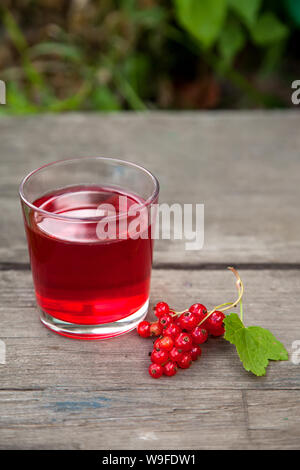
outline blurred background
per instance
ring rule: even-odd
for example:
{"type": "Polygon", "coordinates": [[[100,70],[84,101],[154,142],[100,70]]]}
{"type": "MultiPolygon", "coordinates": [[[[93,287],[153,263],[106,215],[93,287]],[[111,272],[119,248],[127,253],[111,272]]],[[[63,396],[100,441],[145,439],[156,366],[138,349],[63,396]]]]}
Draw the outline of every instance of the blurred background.
{"type": "Polygon", "coordinates": [[[291,106],[291,82],[300,77],[299,52],[298,47],[300,36],[300,0],[35,0],[1,0],[0,13],[0,79],[5,81],[7,86],[7,105],[0,107],[0,114],[22,114],[79,110],[107,111],[126,110],[169,109],[173,110],[196,109],[283,108],[291,106]]]}

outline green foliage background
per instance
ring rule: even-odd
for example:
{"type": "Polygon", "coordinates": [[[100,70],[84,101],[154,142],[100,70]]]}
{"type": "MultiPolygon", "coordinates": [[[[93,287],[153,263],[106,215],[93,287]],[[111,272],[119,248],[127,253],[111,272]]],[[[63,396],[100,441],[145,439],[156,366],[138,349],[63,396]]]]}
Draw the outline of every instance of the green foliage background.
{"type": "Polygon", "coordinates": [[[75,110],[114,111],[118,110],[232,108],[271,107],[290,106],[290,83],[300,76],[297,46],[300,24],[300,0],[83,0],[2,0],[0,8],[0,78],[7,83],[7,105],[0,108],[1,113],[23,114],[41,112],[55,112],[75,110]]]}

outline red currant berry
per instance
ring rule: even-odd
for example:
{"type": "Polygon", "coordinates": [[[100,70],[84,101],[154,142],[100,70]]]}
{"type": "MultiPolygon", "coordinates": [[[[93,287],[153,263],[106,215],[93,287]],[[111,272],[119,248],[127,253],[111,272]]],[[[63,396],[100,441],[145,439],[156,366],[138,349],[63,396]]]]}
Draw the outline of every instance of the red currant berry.
{"type": "Polygon", "coordinates": [[[177,362],[182,358],[183,352],[179,351],[176,347],[173,347],[171,351],[169,352],[169,356],[172,361],[177,362]]]}
{"type": "Polygon", "coordinates": [[[163,372],[163,367],[161,365],[154,363],[152,363],[149,367],[148,371],[149,371],[150,376],[156,379],[162,376],[163,372]]]}
{"type": "Polygon", "coordinates": [[[169,351],[173,348],[174,344],[174,342],[171,336],[163,336],[160,340],[158,344],[157,343],[157,347],[164,351],[169,351]]]}
{"type": "Polygon", "coordinates": [[[159,322],[162,326],[164,328],[168,327],[172,322],[172,318],[170,314],[167,314],[169,313],[163,315],[159,318],[159,322]]]}
{"type": "Polygon", "coordinates": [[[208,333],[206,329],[205,329],[200,326],[198,328],[198,326],[192,331],[191,335],[194,343],[197,344],[201,344],[207,341],[208,337],[208,333]]]}
{"type": "Polygon", "coordinates": [[[141,337],[146,338],[150,336],[150,323],[147,321],[143,321],[139,323],[137,327],[137,331],[138,333],[141,337]]]}
{"type": "Polygon", "coordinates": [[[161,350],[160,349],[159,343],[161,338],[157,338],[154,343],[153,348],[157,350],[161,350]]]}
{"type": "Polygon", "coordinates": [[[206,308],[203,304],[198,303],[194,303],[189,309],[190,312],[193,313],[200,314],[204,313],[205,314],[207,313],[207,309],[206,308]]]}
{"type": "Polygon", "coordinates": [[[163,329],[159,322],[157,321],[158,322],[153,322],[150,326],[150,336],[160,336],[162,333],[163,329]]]}
{"type": "Polygon", "coordinates": [[[199,323],[198,316],[195,314],[191,312],[187,311],[180,315],[179,320],[179,324],[182,329],[189,331],[193,330],[197,325],[199,323]]]}
{"type": "Polygon", "coordinates": [[[205,306],[204,305],[199,303],[194,303],[189,309],[190,312],[195,314],[196,315],[198,319],[198,323],[204,319],[206,314],[207,314],[207,310],[205,306]]]}
{"type": "Polygon", "coordinates": [[[169,359],[169,355],[167,351],[162,350],[158,350],[154,349],[151,354],[151,361],[156,364],[164,365],[168,360],[169,359]]]}
{"type": "Polygon", "coordinates": [[[212,335],[213,333],[213,336],[221,336],[225,334],[225,328],[224,323],[218,330],[217,328],[213,331],[212,335]]]}
{"type": "Polygon", "coordinates": [[[202,353],[202,351],[200,347],[201,346],[195,345],[190,352],[193,362],[194,361],[198,359],[198,357],[200,357],[202,353]]]}
{"type": "Polygon", "coordinates": [[[225,319],[225,315],[223,312],[219,311],[214,311],[210,316],[205,323],[207,323],[207,326],[208,332],[214,336],[219,336],[223,335],[225,331],[223,323],[224,317],[225,319]]]}
{"type": "Polygon", "coordinates": [[[225,331],[225,330],[224,326],[220,326],[222,327],[212,329],[210,333],[212,336],[217,337],[224,335],[225,331]]]}
{"type": "Polygon", "coordinates": [[[166,336],[171,336],[174,340],[181,332],[181,328],[177,325],[175,323],[171,323],[170,325],[166,327],[163,331],[163,335],[166,336]]]}
{"type": "Polygon", "coordinates": [[[175,347],[180,350],[184,352],[186,352],[192,349],[193,345],[192,337],[187,333],[181,333],[175,340],[175,347]]]}
{"type": "Polygon", "coordinates": [[[159,318],[164,315],[169,313],[169,307],[167,303],[163,302],[158,302],[155,307],[155,315],[159,318]]]}
{"type": "Polygon", "coordinates": [[[178,360],[178,366],[183,369],[185,369],[189,368],[192,363],[192,357],[190,353],[189,352],[185,352],[180,360],[179,362],[178,360]]]}
{"type": "Polygon", "coordinates": [[[177,372],[178,368],[176,363],[171,361],[170,361],[163,367],[163,371],[164,375],[169,376],[174,376],[177,372]]]}

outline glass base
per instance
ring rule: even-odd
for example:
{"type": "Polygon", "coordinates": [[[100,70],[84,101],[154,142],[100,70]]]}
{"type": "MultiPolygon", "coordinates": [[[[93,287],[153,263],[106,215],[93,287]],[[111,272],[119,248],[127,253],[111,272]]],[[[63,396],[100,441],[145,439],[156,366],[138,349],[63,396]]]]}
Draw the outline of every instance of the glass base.
{"type": "Polygon", "coordinates": [[[96,325],[84,325],[65,322],[57,319],[40,309],[40,320],[46,327],[58,334],[72,338],[92,340],[95,339],[99,340],[110,338],[124,334],[134,329],[145,317],[147,313],[149,304],[149,298],[142,307],[133,314],[115,322],[96,325]]]}

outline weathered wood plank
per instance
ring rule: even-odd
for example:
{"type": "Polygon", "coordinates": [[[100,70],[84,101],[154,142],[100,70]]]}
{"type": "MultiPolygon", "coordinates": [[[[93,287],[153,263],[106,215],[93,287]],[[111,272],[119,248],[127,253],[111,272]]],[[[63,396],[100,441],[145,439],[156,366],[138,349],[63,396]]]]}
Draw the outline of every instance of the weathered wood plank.
{"type": "Polygon", "coordinates": [[[188,391],[182,389],[176,390],[172,395],[163,392],[161,388],[153,388],[151,395],[142,390],[136,389],[118,391],[116,386],[116,391],[73,392],[57,389],[44,392],[35,391],[21,392],[0,392],[0,412],[1,416],[0,447],[43,448],[49,446],[58,448],[133,449],[153,448],[157,449],[170,448],[212,448],[219,438],[222,447],[230,447],[246,443],[245,419],[240,392],[198,390],[188,391]],[[187,439],[183,438],[185,433],[189,433],[187,439]],[[220,421],[220,413],[222,417],[222,425],[220,421]]]}
{"type": "Polygon", "coordinates": [[[205,245],[203,250],[196,252],[185,251],[183,241],[157,241],[156,246],[155,263],[184,263],[193,264],[209,262],[272,262],[300,262],[300,221],[298,207],[300,192],[299,178],[300,170],[299,150],[300,146],[299,117],[297,112],[256,112],[184,113],[177,114],[167,113],[127,113],[110,115],[92,114],[73,114],[19,118],[1,118],[0,123],[0,178],[1,196],[0,205],[2,229],[0,233],[0,258],[2,262],[28,261],[17,193],[17,186],[23,176],[33,169],[47,162],[76,156],[103,155],[128,159],[146,166],[159,177],[161,185],[161,202],[205,203],[205,245]]]}
{"type": "Polygon", "coordinates": [[[81,342],[60,337],[51,333],[40,324],[36,310],[30,271],[23,268],[28,259],[19,205],[16,195],[18,181],[29,171],[46,162],[67,157],[100,154],[119,157],[143,164],[159,176],[162,188],[161,202],[205,202],[205,248],[199,252],[185,252],[183,242],[157,241],[154,265],[158,267],[173,267],[177,269],[154,269],[151,294],[152,304],[163,298],[179,310],[198,299],[209,306],[234,298],[236,294],[231,274],[218,270],[201,271],[190,267],[207,263],[250,264],[261,263],[261,267],[273,263],[272,270],[240,270],[247,289],[244,303],[246,324],[257,324],[271,329],[291,353],[293,340],[300,340],[300,324],[298,312],[300,289],[299,265],[300,261],[299,179],[300,155],[299,114],[292,112],[215,113],[91,115],[77,114],[0,119],[0,180],[1,194],[0,269],[0,339],[6,344],[6,364],[0,364],[0,448],[76,448],[107,449],[222,448],[297,449],[300,441],[299,407],[300,367],[291,362],[271,363],[265,377],[257,378],[244,371],[233,347],[221,339],[210,340],[203,348],[203,358],[188,371],[179,373],[171,379],[152,380],[147,373],[151,341],[142,340],[134,333],[106,342],[81,342]],[[284,264],[285,270],[276,270],[274,263],[284,264]],[[9,270],[9,262],[18,269],[9,270]]]}
{"type": "MultiPolygon", "coordinates": [[[[55,383],[58,387],[93,389],[101,386],[106,389],[113,389],[117,387],[132,388],[131,370],[135,371],[134,386],[151,390],[158,385],[147,375],[148,353],[151,349],[151,340],[142,340],[133,332],[127,335],[126,340],[122,337],[102,342],[83,342],[62,338],[50,332],[40,324],[35,306],[30,272],[20,272],[9,271],[1,273],[0,281],[2,303],[0,307],[1,323],[0,339],[5,341],[7,349],[7,364],[1,366],[1,389],[44,388],[51,387],[55,376],[55,383]]],[[[300,389],[300,380],[299,367],[291,362],[271,363],[266,377],[257,378],[244,371],[233,347],[222,339],[211,339],[203,348],[203,358],[188,371],[189,381],[185,381],[186,374],[180,373],[171,380],[162,380],[163,386],[171,390],[174,386],[190,388],[255,389],[300,389]]],[[[300,278],[292,271],[241,271],[246,287],[244,304],[246,324],[257,324],[270,329],[285,345],[290,353],[293,340],[300,339],[300,325],[298,311],[300,278]]],[[[236,294],[232,274],[225,271],[174,271],[154,270],[152,282],[152,304],[163,298],[180,310],[198,299],[210,306],[235,298],[236,294]]]]}
{"type": "MultiPolygon", "coordinates": [[[[265,391],[252,390],[245,392],[248,407],[249,425],[249,429],[254,430],[280,430],[284,432],[288,430],[292,430],[296,428],[299,432],[300,426],[300,396],[299,391],[288,390],[283,392],[275,390],[265,391]]],[[[299,441],[300,446],[300,435],[298,435],[299,441]]]]}
{"type": "Polygon", "coordinates": [[[68,449],[163,449],[167,448],[196,449],[298,449],[300,436],[299,415],[299,394],[295,391],[245,391],[246,403],[238,391],[210,390],[193,390],[177,389],[170,401],[170,393],[164,393],[158,387],[153,390],[150,397],[141,389],[110,391],[97,390],[91,391],[78,391],[53,388],[46,391],[0,391],[0,408],[1,416],[0,439],[0,448],[39,449],[45,448],[68,449]]]}
{"type": "Polygon", "coordinates": [[[259,449],[265,448],[280,449],[300,449],[300,395],[298,391],[284,390],[286,391],[275,391],[273,390],[263,391],[252,390],[244,392],[247,404],[249,434],[251,442],[255,441],[259,449]]]}
{"type": "Polygon", "coordinates": [[[163,394],[160,387],[154,388],[150,397],[141,389],[106,391],[100,390],[88,391],[71,391],[54,387],[46,391],[0,391],[0,408],[1,416],[0,439],[0,448],[39,449],[47,448],[68,449],[176,449],[216,449],[298,449],[300,440],[299,409],[299,391],[250,391],[241,393],[237,391],[211,390],[191,390],[177,389],[170,399],[170,393],[163,394]],[[184,433],[188,433],[186,441],[184,433]]]}

